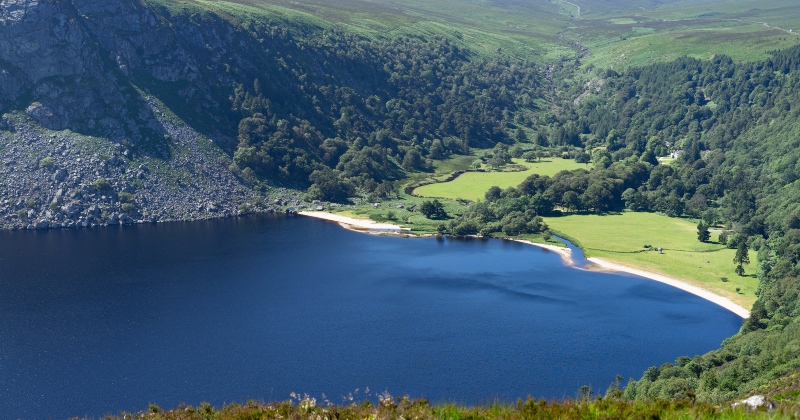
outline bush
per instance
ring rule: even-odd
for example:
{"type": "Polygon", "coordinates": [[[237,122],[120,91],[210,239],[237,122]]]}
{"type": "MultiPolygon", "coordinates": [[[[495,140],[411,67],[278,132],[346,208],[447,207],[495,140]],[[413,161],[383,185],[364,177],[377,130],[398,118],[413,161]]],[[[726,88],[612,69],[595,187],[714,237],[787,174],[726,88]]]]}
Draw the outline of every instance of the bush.
{"type": "Polygon", "coordinates": [[[132,194],[124,192],[122,192],[118,194],[118,198],[121,203],[128,203],[132,202],[133,198],[132,199],[132,194]]]}
{"type": "Polygon", "coordinates": [[[54,166],[55,162],[53,158],[51,157],[46,157],[40,160],[40,166],[44,168],[49,170],[50,169],[54,166]]]}
{"type": "Polygon", "coordinates": [[[17,215],[19,219],[19,220],[24,222],[27,221],[27,212],[23,209],[22,209],[17,212],[17,215]]]}
{"type": "Polygon", "coordinates": [[[394,211],[390,210],[386,213],[386,218],[391,220],[395,219],[395,215],[394,211]]]}
{"type": "Polygon", "coordinates": [[[244,203],[238,206],[239,213],[246,214],[250,212],[250,206],[246,203],[244,203]]]}
{"type": "Polygon", "coordinates": [[[110,189],[111,188],[111,184],[107,179],[103,178],[99,178],[93,182],[93,186],[98,190],[101,191],[105,191],[110,189]]]}
{"type": "Polygon", "coordinates": [[[59,211],[61,207],[60,206],[57,202],[51,202],[48,206],[51,211],[55,212],[59,211]]]}
{"type": "Polygon", "coordinates": [[[132,203],[123,203],[121,207],[122,211],[126,213],[134,213],[136,209],[135,205],[132,203]]]}
{"type": "Polygon", "coordinates": [[[36,204],[36,203],[35,199],[32,198],[25,201],[25,206],[28,208],[33,208],[36,204]]]}

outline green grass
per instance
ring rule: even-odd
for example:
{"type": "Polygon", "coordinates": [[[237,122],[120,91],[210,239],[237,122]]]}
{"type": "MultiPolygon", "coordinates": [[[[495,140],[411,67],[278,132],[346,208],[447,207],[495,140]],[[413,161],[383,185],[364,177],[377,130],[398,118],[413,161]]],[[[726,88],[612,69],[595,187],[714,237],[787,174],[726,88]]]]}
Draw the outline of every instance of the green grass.
{"type": "MultiPolygon", "coordinates": [[[[745,266],[746,276],[738,277],[735,273],[735,266],[732,261],[736,251],[715,243],[700,243],[696,237],[696,224],[683,219],[673,218],[652,213],[639,213],[627,212],[620,214],[598,215],[575,215],[545,218],[548,225],[577,239],[586,250],[586,257],[598,257],[622,264],[678,278],[730,299],[749,310],[756,298],[754,294],[759,281],[755,278],[755,252],[750,251],[751,265],[745,266]],[[642,252],[644,244],[664,248],[664,254],[660,255],[655,251],[642,252]],[[735,292],[737,287],[741,288],[740,293],[735,292]],[[722,281],[723,276],[728,282],[722,281]]],[[[712,239],[716,239],[717,234],[712,234],[712,239]]]]}
{"type": "Polygon", "coordinates": [[[513,172],[469,172],[461,175],[453,181],[428,185],[420,187],[415,190],[416,195],[427,197],[436,197],[454,199],[461,198],[472,201],[483,199],[486,191],[493,186],[498,186],[502,188],[519,185],[523,180],[532,174],[536,174],[552,176],[563,170],[571,170],[591,167],[584,164],[580,164],[572,160],[557,158],[546,158],[541,161],[527,162],[521,159],[514,159],[514,163],[528,167],[527,171],[513,172]]]}

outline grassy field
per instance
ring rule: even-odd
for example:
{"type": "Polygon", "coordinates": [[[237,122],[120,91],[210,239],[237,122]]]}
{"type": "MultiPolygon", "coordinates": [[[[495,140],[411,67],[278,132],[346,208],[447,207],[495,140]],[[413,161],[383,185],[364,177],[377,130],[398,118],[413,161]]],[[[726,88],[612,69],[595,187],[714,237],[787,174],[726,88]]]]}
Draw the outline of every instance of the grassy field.
{"type": "MultiPolygon", "coordinates": [[[[574,237],[586,248],[586,257],[600,257],[622,264],[679,278],[717,294],[726,297],[749,310],[756,298],[754,293],[758,284],[754,274],[754,262],[745,267],[746,273],[744,277],[738,277],[735,273],[735,266],[732,261],[736,251],[715,243],[700,243],[696,237],[696,224],[683,219],[671,218],[651,213],[637,213],[627,212],[620,214],[598,215],[572,215],[545,219],[549,226],[574,237]],[[654,251],[642,252],[644,244],[664,248],[663,256],[654,251]],[[736,287],[742,289],[737,294],[736,287]]],[[[755,252],[750,251],[751,261],[755,262],[755,252]]]]}
{"type": "Polygon", "coordinates": [[[516,172],[500,172],[496,171],[484,172],[468,172],[449,182],[426,185],[415,190],[416,195],[427,197],[435,197],[455,199],[460,198],[472,201],[483,199],[486,191],[493,186],[498,186],[502,188],[519,185],[523,180],[532,174],[536,174],[552,176],[563,170],[572,170],[582,168],[588,169],[591,165],[577,163],[573,160],[557,158],[546,158],[541,161],[527,162],[521,159],[514,159],[515,164],[526,166],[528,170],[516,172]]]}

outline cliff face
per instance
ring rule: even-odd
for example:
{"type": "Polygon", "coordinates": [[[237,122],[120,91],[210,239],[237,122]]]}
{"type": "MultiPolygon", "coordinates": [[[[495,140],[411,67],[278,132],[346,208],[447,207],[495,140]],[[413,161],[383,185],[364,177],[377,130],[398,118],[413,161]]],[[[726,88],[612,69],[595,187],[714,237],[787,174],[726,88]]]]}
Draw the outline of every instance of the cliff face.
{"type": "MultiPolygon", "coordinates": [[[[230,83],[221,75],[212,80],[200,72],[197,58],[189,52],[192,48],[212,55],[211,45],[225,51],[224,42],[235,42],[235,29],[224,22],[204,30],[178,19],[174,23],[137,1],[76,0],[72,1],[0,0],[0,155],[0,227],[76,226],[143,220],[195,219],[239,214],[237,208],[253,193],[227,169],[231,162],[228,152],[232,139],[213,129],[202,134],[178,120],[149,90],[161,81],[184,87],[177,95],[201,98],[194,105],[201,112],[220,107],[209,94],[209,85],[230,83]],[[95,180],[108,179],[111,188],[95,188],[95,180]],[[129,194],[134,208],[125,205],[129,194]]],[[[208,111],[206,115],[218,119],[219,113],[208,111]]]]}
{"type": "Polygon", "coordinates": [[[0,99],[7,109],[11,104],[25,112],[49,129],[79,128],[82,120],[112,116],[123,117],[131,111],[127,103],[126,78],[136,71],[143,71],[162,81],[194,80],[198,79],[197,66],[190,54],[185,51],[167,23],[152,10],[136,2],[82,0],[72,1],[4,0],[0,3],[0,68],[0,99]]]}

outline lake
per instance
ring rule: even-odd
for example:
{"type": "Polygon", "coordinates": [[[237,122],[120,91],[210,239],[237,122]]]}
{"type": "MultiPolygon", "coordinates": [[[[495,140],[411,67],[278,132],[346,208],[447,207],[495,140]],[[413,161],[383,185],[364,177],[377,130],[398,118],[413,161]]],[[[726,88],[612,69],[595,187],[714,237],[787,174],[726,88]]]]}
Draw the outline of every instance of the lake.
{"type": "Polygon", "coordinates": [[[336,224],[312,218],[279,214],[201,222],[140,225],[111,228],[0,232],[0,399],[4,416],[24,418],[91,416],[147,409],[149,402],[168,408],[189,404],[284,400],[294,391],[337,403],[357,389],[354,399],[372,398],[379,392],[470,404],[529,396],[552,398],[574,397],[582,384],[602,394],[617,374],[638,379],[647,367],[716,349],[723,339],[737,333],[742,319],[729,311],[680,290],[641,277],[584,271],[564,266],[557,253],[511,241],[482,239],[382,237],[344,230],[336,224]]]}

